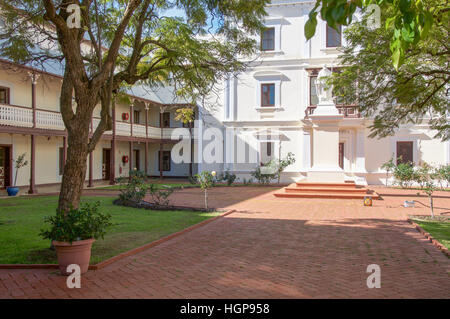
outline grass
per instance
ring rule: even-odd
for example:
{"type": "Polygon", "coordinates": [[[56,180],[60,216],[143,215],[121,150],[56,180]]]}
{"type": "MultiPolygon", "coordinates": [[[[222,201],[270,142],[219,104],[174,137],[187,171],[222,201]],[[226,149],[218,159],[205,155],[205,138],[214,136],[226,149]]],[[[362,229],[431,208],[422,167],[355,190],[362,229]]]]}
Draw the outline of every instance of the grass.
{"type": "MultiPolygon", "coordinates": [[[[153,241],[186,228],[205,220],[218,215],[218,213],[211,213],[180,211],[155,211],[131,208],[113,205],[113,197],[83,197],[82,202],[101,202],[101,211],[111,213],[113,226],[109,229],[104,239],[97,240],[94,244],[92,250],[91,264],[95,264],[118,254],[153,241]]],[[[0,264],[41,264],[56,263],[56,253],[49,249],[50,241],[42,239],[39,235],[40,230],[45,227],[43,217],[54,214],[57,206],[57,197],[53,196],[27,198],[23,197],[3,199],[0,200],[0,264]]]]}
{"type": "Polygon", "coordinates": [[[429,233],[442,244],[448,249],[450,249],[450,220],[444,221],[423,220],[421,219],[413,219],[413,221],[421,227],[427,232],[429,233]]]}

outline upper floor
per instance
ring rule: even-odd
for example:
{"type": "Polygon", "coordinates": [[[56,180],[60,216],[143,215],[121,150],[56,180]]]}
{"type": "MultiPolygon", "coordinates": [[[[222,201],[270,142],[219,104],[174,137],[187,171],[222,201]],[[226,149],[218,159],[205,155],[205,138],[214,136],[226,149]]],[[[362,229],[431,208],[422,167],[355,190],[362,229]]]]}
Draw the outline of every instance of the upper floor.
{"type": "MultiPolygon", "coordinates": [[[[59,135],[65,134],[65,126],[60,112],[59,101],[62,80],[60,76],[1,60],[0,65],[0,127],[4,126],[2,131],[33,132],[33,130],[59,135]]],[[[178,127],[183,127],[182,123],[176,120],[176,109],[187,105],[171,96],[168,88],[152,89],[148,88],[144,91],[138,87],[129,92],[126,99],[116,99],[114,110],[112,114],[114,126],[113,130],[103,133],[107,136],[115,135],[124,138],[131,138],[161,140],[170,140],[173,130],[178,127]]],[[[91,132],[95,131],[101,119],[100,112],[101,108],[99,104],[94,110],[91,125],[91,132]]],[[[73,107],[76,112],[76,104],[74,103],[73,107]]]]}

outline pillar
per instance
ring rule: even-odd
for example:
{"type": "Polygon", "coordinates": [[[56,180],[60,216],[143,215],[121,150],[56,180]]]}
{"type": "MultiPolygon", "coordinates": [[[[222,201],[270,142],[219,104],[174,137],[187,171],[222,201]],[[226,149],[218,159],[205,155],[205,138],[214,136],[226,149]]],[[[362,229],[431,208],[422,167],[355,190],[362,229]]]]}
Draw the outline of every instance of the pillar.
{"type": "Polygon", "coordinates": [[[111,145],[110,166],[110,179],[109,184],[111,185],[115,185],[115,171],[116,173],[115,166],[116,145],[116,128],[115,107],[115,96],[113,97],[112,106],[112,136],[111,145]]]}
{"type": "Polygon", "coordinates": [[[94,186],[93,181],[93,151],[89,153],[89,178],[88,187],[92,187],[94,186]]]}
{"type": "Polygon", "coordinates": [[[36,194],[37,192],[35,184],[35,161],[36,155],[35,157],[36,149],[36,137],[33,133],[31,136],[31,151],[30,170],[30,184],[28,193],[31,194],[36,194]]]}

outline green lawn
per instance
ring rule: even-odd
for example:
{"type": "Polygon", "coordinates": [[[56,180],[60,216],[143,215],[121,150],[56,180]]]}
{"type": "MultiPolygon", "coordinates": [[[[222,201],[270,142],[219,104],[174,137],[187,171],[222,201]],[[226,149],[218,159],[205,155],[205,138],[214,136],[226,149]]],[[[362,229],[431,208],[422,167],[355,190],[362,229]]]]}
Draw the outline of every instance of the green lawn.
{"type": "Polygon", "coordinates": [[[450,249],[450,220],[444,221],[436,221],[426,220],[414,219],[414,222],[424,229],[426,232],[430,233],[432,237],[436,239],[447,248],[450,249]]]}
{"type": "MultiPolygon", "coordinates": [[[[101,202],[101,211],[111,213],[113,226],[108,231],[104,239],[96,241],[93,246],[91,264],[95,264],[123,252],[150,242],[193,225],[217,215],[219,213],[210,213],[179,211],[156,211],[124,207],[113,205],[113,197],[85,197],[82,202],[101,202]]],[[[56,263],[56,253],[49,249],[50,241],[42,239],[39,235],[40,230],[45,226],[43,222],[44,217],[55,213],[58,197],[52,196],[28,198],[23,197],[0,199],[0,264],[11,264],[56,263]]]]}

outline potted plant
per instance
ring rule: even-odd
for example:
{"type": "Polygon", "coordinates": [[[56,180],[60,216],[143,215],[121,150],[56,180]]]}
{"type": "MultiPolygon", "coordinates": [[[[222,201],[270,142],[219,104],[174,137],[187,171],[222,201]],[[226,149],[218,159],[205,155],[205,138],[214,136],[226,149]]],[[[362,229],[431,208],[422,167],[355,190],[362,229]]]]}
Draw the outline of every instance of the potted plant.
{"type": "Polygon", "coordinates": [[[41,231],[40,235],[45,239],[50,239],[56,250],[59,267],[61,274],[68,275],[67,270],[67,266],[74,264],[79,265],[82,274],[87,272],[89,265],[91,253],[91,248],[94,241],[99,238],[103,238],[107,228],[112,225],[110,222],[111,216],[108,214],[102,214],[99,210],[99,203],[92,204],[82,204],[79,209],[72,209],[66,213],[58,212],[53,216],[46,217],[44,221],[50,225],[50,229],[41,231]]]}
{"type": "Polygon", "coordinates": [[[8,196],[16,196],[18,193],[20,188],[16,187],[18,174],[19,173],[19,169],[28,165],[28,161],[25,160],[26,153],[22,153],[24,154],[19,155],[17,159],[15,160],[14,165],[15,163],[16,172],[14,180],[14,183],[12,187],[7,187],[7,190],[8,196]]]}

